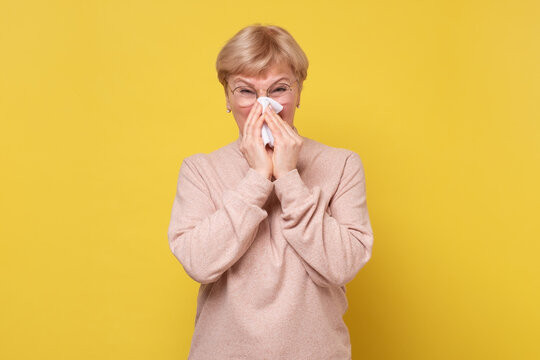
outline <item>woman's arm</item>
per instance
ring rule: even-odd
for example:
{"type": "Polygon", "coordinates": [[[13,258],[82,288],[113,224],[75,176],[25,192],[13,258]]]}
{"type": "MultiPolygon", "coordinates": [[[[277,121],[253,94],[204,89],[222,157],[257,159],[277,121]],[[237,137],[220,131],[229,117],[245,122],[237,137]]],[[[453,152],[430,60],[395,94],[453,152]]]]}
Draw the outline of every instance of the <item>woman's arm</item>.
{"type": "Polygon", "coordinates": [[[216,210],[206,187],[194,165],[187,157],[182,163],[179,173],[176,196],[173,205],[168,234],[169,245],[172,252],[182,265],[189,276],[196,281],[203,284],[214,282],[246,252],[255,237],[260,222],[269,215],[262,208],[273,188],[272,182],[250,167],[236,189],[223,191],[223,208],[216,210]]]}
{"type": "Polygon", "coordinates": [[[327,211],[328,205],[321,195],[321,189],[317,185],[310,190],[304,183],[296,168],[274,181],[276,194],[281,202],[282,212],[282,229],[283,235],[299,256],[312,280],[320,286],[328,287],[332,286],[341,287],[354,278],[357,273],[370,259],[374,239],[367,208],[364,169],[359,155],[353,152],[347,159],[343,174],[335,194],[330,201],[331,216],[327,211]]]}

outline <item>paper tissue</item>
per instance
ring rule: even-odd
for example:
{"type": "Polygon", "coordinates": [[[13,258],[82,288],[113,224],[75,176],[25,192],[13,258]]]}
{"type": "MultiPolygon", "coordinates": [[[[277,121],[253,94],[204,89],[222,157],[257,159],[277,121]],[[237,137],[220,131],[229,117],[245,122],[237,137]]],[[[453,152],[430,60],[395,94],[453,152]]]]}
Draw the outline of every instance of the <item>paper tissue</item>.
{"type": "MultiPolygon", "coordinates": [[[[276,101],[271,98],[267,97],[260,97],[256,99],[262,106],[262,112],[263,114],[269,104],[273,109],[278,114],[282,109],[283,111],[283,106],[276,101]]],[[[262,136],[264,145],[265,147],[268,143],[273,149],[274,145],[274,139],[268,125],[264,121],[262,128],[262,136]]]]}

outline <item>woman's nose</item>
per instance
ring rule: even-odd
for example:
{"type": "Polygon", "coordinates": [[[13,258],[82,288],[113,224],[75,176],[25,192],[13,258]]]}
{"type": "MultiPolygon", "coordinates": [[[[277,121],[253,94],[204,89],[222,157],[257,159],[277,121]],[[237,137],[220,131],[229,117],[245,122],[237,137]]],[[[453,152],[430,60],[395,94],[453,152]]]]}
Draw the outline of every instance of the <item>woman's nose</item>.
{"type": "Polygon", "coordinates": [[[261,89],[258,90],[258,96],[256,97],[266,97],[266,95],[267,95],[265,90],[261,89]]]}

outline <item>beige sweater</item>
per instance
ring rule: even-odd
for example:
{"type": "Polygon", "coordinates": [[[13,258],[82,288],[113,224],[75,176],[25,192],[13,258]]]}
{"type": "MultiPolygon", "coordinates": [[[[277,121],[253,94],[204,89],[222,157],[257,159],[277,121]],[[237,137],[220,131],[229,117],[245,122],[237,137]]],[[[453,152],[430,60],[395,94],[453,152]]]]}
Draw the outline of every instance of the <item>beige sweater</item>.
{"type": "Polygon", "coordinates": [[[194,329],[189,356],[190,360],[249,359],[339,360],[351,358],[351,347],[348,329],[342,317],[348,306],[345,286],[370,259],[373,243],[373,235],[367,208],[364,169],[359,155],[347,149],[331,147],[305,137],[296,168],[272,182],[250,167],[239,148],[242,139],[240,134],[237,140],[208,154],[200,153],[185,158],[181,164],[168,232],[170,249],[191,278],[200,283],[194,329]]]}

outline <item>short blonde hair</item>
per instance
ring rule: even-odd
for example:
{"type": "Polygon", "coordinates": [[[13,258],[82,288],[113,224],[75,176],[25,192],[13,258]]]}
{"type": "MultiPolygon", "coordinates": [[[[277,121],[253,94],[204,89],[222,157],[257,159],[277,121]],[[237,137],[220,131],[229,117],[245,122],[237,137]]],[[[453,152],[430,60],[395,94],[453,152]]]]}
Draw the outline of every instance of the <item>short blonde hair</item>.
{"type": "Polygon", "coordinates": [[[300,91],[307,76],[308,60],[306,55],[288,31],[278,26],[255,24],[243,28],[232,37],[219,52],[216,63],[216,68],[219,81],[227,92],[228,78],[232,75],[242,74],[248,76],[257,76],[264,73],[271,66],[284,63],[290,66],[298,81],[300,91]]]}

